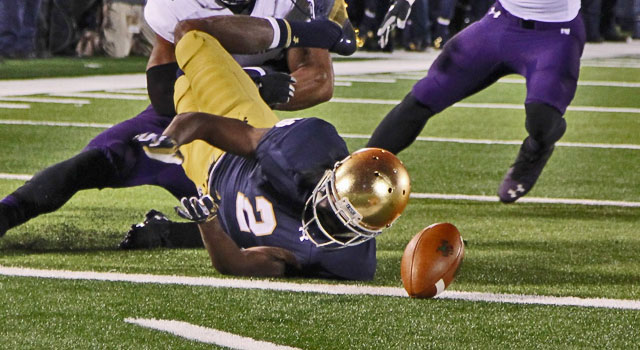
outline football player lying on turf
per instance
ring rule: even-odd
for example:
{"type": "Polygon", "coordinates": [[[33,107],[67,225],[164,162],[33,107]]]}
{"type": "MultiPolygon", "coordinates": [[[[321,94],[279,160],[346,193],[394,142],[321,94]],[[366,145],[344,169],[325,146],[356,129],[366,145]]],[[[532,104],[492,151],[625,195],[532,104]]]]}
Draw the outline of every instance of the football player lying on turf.
{"type": "MultiPolygon", "coordinates": [[[[362,149],[349,155],[346,145],[332,125],[318,118],[279,120],[260,97],[257,89],[225,49],[238,43],[248,44],[242,40],[217,40],[214,36],[228,37],[212,22],[205,25],[185,21],[176,27],[176,58],[184,74],[176,82],[175,104],[178,115],[161,135],[143,134],[136,137],[149,155],[171,162],[181,163],[190,179],[196,184],[202,196],[182,199],[178,212],[181,216],[199,222],[199,228],[214,267],[223,274],[250,276],[298,276],[361,280],[373,279],[376,266],[376,248],[375,237],[396,220],[406,206],[410,192],[409,176],[401,162],[392,153],[379,149],[362,149]]],[[[270,44],[275,41],[257,28],[247,31],[254,38],[251,45],[270,44]]]]}
{"type": "MultiPolygon", "coordinates": [[[[40,215],[57,210],[80,190],[96,188],[118,188],[145,185],[155,185],[165,188],[177,198],[196,195],[196,189],[179,165],[164,163],[146,157],[138,145],[131,141],[133,136],[145,132],[161,133],[168,125],[175,114],[173,102],[174,85],[178,68],[175,58],[173,39],[173,30],[178,21],[183,19],[230,15],[247,13],[254,17],[274,16],[291,18],[293,22],[306,20],[310,17],[329,18],[343,27],[345,35],[355,37],[342,0],[323,0],[315,2],[315,13],[310,13],[308,8],[300,7],[307,2],[297,5],[289,0],[223,0],[204,8],[195,0],[174,1],[164,0],[149,0],[145,8],[147,20],[156,33],[157,39],[149,59],[147,74],[147,86],[152,105],[137,116],[111,127],[90,141],[81,153],[69,159],[51,166],[38,173],[28,182],[0,201],[0,237],[9,229],[40,215]]],[[[325,48],[291,47],[271,49],[249,55],[235,55],[236,59],[246,67],[245,71],[251,75],[265,101],[276,109],[295,110],[309,107],[330,99],[333,92],[333,73],[330,54],[325,48]]],[[[351,40],[352,45],[340,44],[340,52],[347,53],[355,49],[355,41],[351,40]]],[[[244,32],[243,22],[235,24],[227,22],[231,29],[244,32]]],[[[197,231],[195,244],[202,245],[197,231]]],[[[184,240],[179,238],[173,245],[181,244],[184,240]]],[[[334,35],[336,28],[328,28],[334,35]]]]}
{"type": "MultiPolygon", "coordinates": [[[[409,146],[421,132],[429,118],[457,102],[489,86],[505,75],[518,74],[526,78],[527,94],[524,107],[526,115],[525,127],[529,135],[523,142],[514,163],[507,172],[498,190],[499,200],[505,203],[511,203],[528,193],[536,182],[553,151],[555,143],[562,137],[566,129],[566,122],[563,115],[575,94],[580,66],[580,59],[585,43],[585,30],[579,10],[581,0],[555,1],[499,0],[481,20],[469,26],[449,40],[430,68],[426,77],[418,82],[400,104],[390,111],[374,132],[368,143],[369,147],[380,147],[397,153],[409,146]]],[[[390,9],[378,33],[383,43],[388,39],[390,31],[396,26],[401,27],[408,17],[413,0],[397,0],[390,9]]]]}

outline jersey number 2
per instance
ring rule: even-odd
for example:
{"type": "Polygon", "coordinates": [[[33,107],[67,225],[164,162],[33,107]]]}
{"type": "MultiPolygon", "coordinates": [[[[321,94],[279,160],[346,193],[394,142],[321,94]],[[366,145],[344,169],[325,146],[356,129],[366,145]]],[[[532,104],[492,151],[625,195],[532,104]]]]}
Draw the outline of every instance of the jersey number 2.
{"type": "Polygon", "coordinates": [[[254,208],[249,199],[242,193],[239,192],[236,199],[236,214],[240,230],[247,232],[250,232],[257,236],[263,236],[272,234],[277,224],[272,204],[269,200],[261,196],[255,198],[256,207],[254,208]],[[257,219],[256,214],[258,214],[260,219],[257,219]]]}

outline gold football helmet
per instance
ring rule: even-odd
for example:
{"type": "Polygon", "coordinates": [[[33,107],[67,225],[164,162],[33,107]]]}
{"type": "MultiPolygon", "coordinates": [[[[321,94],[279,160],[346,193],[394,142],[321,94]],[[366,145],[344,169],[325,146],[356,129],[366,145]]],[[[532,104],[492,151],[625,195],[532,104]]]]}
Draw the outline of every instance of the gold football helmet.
{"type": "Polygon", "coordinates": [[[407,204],[410,193],[410,178],[406,169],[400,160],[391,152],[377,148],[365,148],[357,151],[335,164],[333,169],[327,170],[307,201],[303,212],[302,223],[303,238],[308,239],[319,247],[338,248],[357,245],[377,236],[400,216],[407,204]]]}

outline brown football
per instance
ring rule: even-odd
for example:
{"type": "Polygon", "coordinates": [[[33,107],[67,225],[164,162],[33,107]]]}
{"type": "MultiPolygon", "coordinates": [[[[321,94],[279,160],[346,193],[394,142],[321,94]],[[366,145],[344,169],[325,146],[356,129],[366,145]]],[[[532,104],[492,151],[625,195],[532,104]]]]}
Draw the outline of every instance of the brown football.
{"type": "Polygon", "coordinates": [[[427,227],[413,237],[406,247],[401,260],[401,276],[404,287],[410,297],[419,298],[430,298],[439,294],[447,288],[452,282],[464,256],[464,244],[457,228],[449,223],[437,223],[427,227]]]}

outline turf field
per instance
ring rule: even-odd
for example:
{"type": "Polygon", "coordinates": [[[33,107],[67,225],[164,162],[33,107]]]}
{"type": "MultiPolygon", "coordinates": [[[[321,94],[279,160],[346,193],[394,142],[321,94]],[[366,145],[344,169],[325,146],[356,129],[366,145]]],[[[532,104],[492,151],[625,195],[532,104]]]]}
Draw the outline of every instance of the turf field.
{"type": "MultiPolygon", "coordinates": [[[[399,155],[412,174],[413,197],[399,221],[378,240],[378,270],[374,280],[363,284],[314,280],[254,280],[225,278],[210,268],[205,250],[184,249],[176,250],[119,251],[116,247],[131,225],[140,221],[148,209],[155,208],[178,220],[172,209],[177,202],[162,189],[151,187],[83,191],[57,212],[40,217],[10,231],[0,241],[0,349],[209,349],[224,346],[248,349],[640,349],[640,99],[640,57],[617,60],[585,60],[577,95],[566,115],[569,128],[535,188],[522,201],[512,205],[498,204],[495,192],[505,172],[514,159],[525,133],[523,103],[526,89],[520,77],[509,77],[430,120],[419,140],[399,155]],[[455,281],[439,299],[415,300],[401,296],[400,259],[405,245],[420,229],[435,222],[450,222],[458,227],[466,242],[466,257],[455,281]]],[[[11,192],[39,169],[74,155],[105,127],[136,115],[147,105],[143,90],[96,91],[111,94],[111,98],[32,96],[73,102],[0,100],[0,198],[11,192]]],[[[377,123],[426,71],[338,77],[333,101],[303,112],[279,114],[283,117],[318,116],[334,123],[353,151],[363,145],[377,123]]],[[[0,78],[129,73],[145,65],[141,60],[129,59],[120,71],[113,61],[86,62],[56,59],[51,70],[44,61],[32,61],[33,65],[9,60],[0,65],[0,78]]]]}

